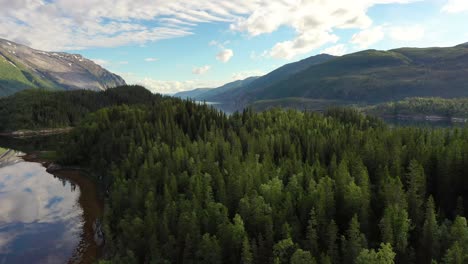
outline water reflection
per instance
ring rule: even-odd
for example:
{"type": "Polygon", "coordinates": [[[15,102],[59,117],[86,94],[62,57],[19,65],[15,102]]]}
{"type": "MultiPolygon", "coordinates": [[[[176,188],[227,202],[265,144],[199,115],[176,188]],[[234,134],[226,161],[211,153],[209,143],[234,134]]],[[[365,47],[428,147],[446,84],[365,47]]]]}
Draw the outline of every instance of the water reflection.
{"type": "Polygon", "coordinates": [[[0,162],[0,264],[7,263],[66,263],[72,256],[80,240],[83,223],[82,216],[83,212],[78,202],[80,194],[79,188],[67,181],[56,178],[46,172],[45,168],[39,163],[24,162],[11,157],[5,162],[0,162]]]}

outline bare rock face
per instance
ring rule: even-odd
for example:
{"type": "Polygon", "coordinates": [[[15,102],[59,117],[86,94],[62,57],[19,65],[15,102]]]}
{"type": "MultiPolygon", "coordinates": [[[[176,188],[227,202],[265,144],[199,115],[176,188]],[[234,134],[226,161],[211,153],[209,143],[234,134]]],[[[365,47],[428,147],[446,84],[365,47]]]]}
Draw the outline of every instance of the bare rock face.
{"type": "Polygon", "coordinates": [[[36,50],[4,39],[0,39],[0,96],[10,94],[24,89],[33,88],[39,88],[57,90],[67,90],[82,89],[100,91],[117,86],[127,84],[121,77],[110,72],[90,60],[85,58],[80,55],[60,52],[48,52],[36,50]]]}

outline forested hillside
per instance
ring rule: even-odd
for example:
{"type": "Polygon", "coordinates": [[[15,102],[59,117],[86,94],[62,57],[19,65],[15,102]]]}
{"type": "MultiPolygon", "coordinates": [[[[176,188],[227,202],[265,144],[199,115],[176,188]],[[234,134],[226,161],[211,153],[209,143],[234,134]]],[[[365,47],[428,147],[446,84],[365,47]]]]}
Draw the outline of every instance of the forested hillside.
{"type": "Polygon", "coordinates": [[[0,98],[0,132],[24,129],[57,128],[62,127],[75,126],[89,113],[105,107],[124,104],[130,105],[137,104],[150,104],[157,96],[140,86],[122,86],[117,88],[111,89],[101,92],[97,92],[81,90],[71,91],[59,91],[55,92],[40,90],[25,90],[9,97],[0,98]]]}
{"type": "Polygon", "coordinates": [[[468,49],[463,46],[446,48],[429,48],[425,49],[407,48],[387,51],[369,50],[346,55],[311,67],[297,74],[286,80],[272,84],[266,89],[252,89],[245,95],[251,102],[264,99],[274,99],[288,97],[299,97],[355,101],[371,103],[393,100],[401,100],[407,97],[424,97],[433,96],[448,98],[454,98],[468,95],[466,87],[465,72],[468,67],[468,49]]]}
{"type": "MultiPolygon", "coordinates": [[[[374,104],[402,100],[409,97],[433,97],[450,98],[468,97],[468,89],[466,89],[468,64],[468,47],[466,44],[453,47],[435,48],[403,48],[386,51],[374,50],[366,50],[338,57],[323,55],[314,56],[302,61],[286,65],[248,84],[237,87],[226,92],[220,92],[219,88],[208,91],[211,93],[219,92],[217,96],[211,96],[203,97],[203,93],[195,98],[220,103],[217,107],[226,111],[240,110],[249,106],[264,108],[266,106],[287,104],[291,98],[306,100],[320,100],[322,105],[333,106],[338,101],[347,104],[374,104]]],[[[303,104],[299,104],[298,109],[302,108],[303,104]]],[[[313,103],[312,108],[318,107],[313,103]]]]}
{"type": "Polygon", "coordinates": [[[389,128],[377,119],[363,116],[352,110],[332,110],[323,115],[305,112],[272,110],[256,114],[249,110],[229,116],[208,107],[177,99],[159,98],[150,106],[122,106],[103,109],[93,114],[74,130],[60,154],[64,164],[78,164],[95,170],[98,181],[107,195],[104,224],[107,263],[330,263],[468,263],[468,228],[466,218],[468,191],[468,129],[431,130],[412,128],[389,128]]]}
{"type": "Polygon", "coordinates": [[[364,111],[370,114],[381,116],[396,116],[400,115],[405,116],[430,115],[451,118],[468,118],[468,98],[447,99],[439,98],[408,98],[401,101],[385,103],[366,108],[364,111]]]}

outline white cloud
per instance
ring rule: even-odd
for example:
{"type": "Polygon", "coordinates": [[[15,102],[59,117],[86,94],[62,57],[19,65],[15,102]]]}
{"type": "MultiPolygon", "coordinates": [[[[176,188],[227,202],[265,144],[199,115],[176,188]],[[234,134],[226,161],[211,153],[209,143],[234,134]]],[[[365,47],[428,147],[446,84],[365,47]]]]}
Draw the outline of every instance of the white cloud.
{"type": "Polygon", "coordinates": [[[216,59],[224,63],[227,63],[234,55],[234,54],[233,50],[229,49],[226,49],[220,52],[216,55],[216,59]]]}
{"type": "Polygon", "coordinates": [[[381,4],[399,3],[401,4],[413,2],[419,0],[357,0],[353,1],[333,0],[322,1],[316,0],[286,0],[282,1],[265,1],[261,7],[257,9],[248,16],[239,18],[236,22],[231,24],[231,29],[237,31],[244,32],[251,36],[256,36],[271,33],[285,26],[294,29],[297,33],[296,39],[279,42],[270,50],[270,55],[274,57],[290,59],[298,55],[307,53],[326,44],[337,42],[337,37],[332,33],[336,29],[366,29],[372,25],[372,21],[367,14],[368,9],[374,5],[381,4]]]}
{"type": "Polygon", "coordinates": [[[140,80],[134,82],[145,87],[154,93],[169,94],[173,94],[179,92],[191,90],[197,88],[213,88],[221,86],[225,82],[213,81],[192,80],[186,81],[171,81],[157,80],[150,78],[144,78],[140,80]]]}
{"type": "Polygon", "coordinates": [[[448,2],[443,6],[442,10],[443,12],[452,13],[457,13],[464,12],[468,11],[468,1],[466,0],[448,0],[448,2]]]}
{"type": "Polygon", "coordinates": [[[110,62],[106,60],[102,59],[89,59],[92,61],[97,64],[101,66],[105,66],[110,64],[110,62]]]}
{"type": "Polygon", "coordinates": [[[157,58],[145,58],[145,61],[148,62],[154,62],[158,60],[157,58]]]}
{"type": "Polygon", "coordinates": [[[197,75],[201,75],[207,73],[211,68],[211,66],[207,65],[204,66],[193,68],[192,73],[197,75]]]}
{"type": "Polygon", "coordinates": [[[424,37],[425,33],[425,28],[419,25],[414,25],[416,26],[395,27],[390,28],[389,33],[390,31],[390,37],[395,40],[402,41],[407,41],[407,42],[420,40],[424,37]]]}
{"type": "Polygon", "coordinates": [[[364,49],[380,41],[384,38],[385,35],[382,27],[381,26],[378,26],[363,30],[357,33],[352,36],[351,43],[360,46],[358,47],[364,49]]]}
{"type": "MultiPolygon", "coordinates": [[[[369,27],[372,22],[367,13],[368,9],[376,4],[407,3],[418,0],[357,0],[353,1],[335,0],[284,0],[280,1],[262,0],[196,0],[192,1],[180,0],[156,0],[152,1],[142,0],[122,0],[110,1],[82,0],[78,1],[64,0],[24,0],[20,1],[0,0],[0,36],[40,49],[49,50],[59,50],[82,49],[92,47],[111,47],[134,44],[139,45],[160,40],[187,36],[195,33],[195,28],[202,23],[211,23],[216,22],[229,23],[232,30],[244,32],[251,36],[255,36],[273,32],[282,27],[292,28],[297,34],[296,39],[282,42],[297,45],[302,41],[311,41],[311,43],[300,44],[303,48],[287,52],[291,56],[309,51],[318,47],[320,43],[326,44],[325,40],[334,40],[326,35],[333,35],[333,30],[343,28],[356,28],[363,29],[369,27]],[[324,42],[307,36],[325,36],[324,42]]],[[[465,0],[455,1],[451,0],[445,9],[448,13],[466,8],[465,0]]]]}
{"type": "Polygon", "coordinates": [[[44,50],[61,50],[80,49],[92,47],[112,47],[125,45],[138,44],[142,45],[148,42],[191,35],[196,27],[201,23],[224,22],[228,23],[238,16],[248,14],[253,7],[240,3],[233,5],[227,0],[195,1],[173,0],[175,1],[159,0],[150,1],[144,0],[122,0],[110,1],[82,0],[78,1],[64,0],[26,0],[20,1],[0,0],[0,37],[6,38],[44,50]]]}
{"type": "Polygon", "coordinates": [[[304,54],[310,51],[320,47],[327,43],[334,43],[338,41],[338,36],[325,32],[317,31],[313,31],[302,34],[294,40],[277,43],[271,50],[269,53],[271,57],[285,59],[291,59],[298,55],[304,54]]]}
{"type": "Polygon", "coordinates": [[[347,53],[347,47],[343,44],[339,44],[327,48],[321,51],[323,52],[320,53],[332,55],[335,56],[341,56],[347,53]]]}

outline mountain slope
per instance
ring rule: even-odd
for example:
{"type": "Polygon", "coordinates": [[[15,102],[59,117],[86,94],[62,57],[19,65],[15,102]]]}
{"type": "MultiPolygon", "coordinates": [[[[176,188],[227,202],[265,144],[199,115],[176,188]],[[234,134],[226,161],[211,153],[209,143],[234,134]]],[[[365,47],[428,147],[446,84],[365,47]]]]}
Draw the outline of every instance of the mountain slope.
{"type": "Polygon", "coordinates": [[[80,55],[57,52],[46,52],[37,50],[2,39],[0,39],[0,96],[4,96],[12,94],[21,90],[32,88],[38,88],[50,90],[72,90],[81,89],[98,91],[121,85],[125,85],[125,81],[119,76],[111,73],[100,66],[80,55]]]}
{"type": "Polygon", "coordinates": [[[429,48],[425,49],[405,48],[386,51],[368,50],[340,57],[311,67],[294,75],[283,81],[272,83],[266,88],[257,88],[251,89],[236,100],[241,100],[245,97],[249,103],[259,100],[294,97],[341,100],[371,103],[402,99],[408,97],[420,97],[435,96],[448,98],[468,96],[468,50],[468,46],[461,45],[456,47],[446,48],[429,48]]]}
{"type": "Polygon", "coordinates": [[[232,90],[224,91],[218,88],[216,95],[210,95],[205,97],[206,100],[211,101],[223,101],[228,100],[233,97],[238,99],[242,97],[244,93],[247,93],[252,90],[260,90],[264,89],[273,83],[281,81],[290,77],[314,65],[320,64],[331,60],[336,57],[326,54],[321,54],[319,55],[310,57],[303,60],[285,65],[271,72],[264,76],[258,78],[249,83],[243,85],[232,90]]]}
{"type": "Polygon", "coordinates": [[[214,89],[212,88],[198,88],[193,90],[180,92],[173,95],[175,97],[181,98],[183,99],[190,98],[194,99],[208,91],[214,89]]]}
{"type": "Polygon", "coordinates": [[[249,85],[253,82],[259,78],[260,77],[250,77],[243,80],[239,80],[232,82],[226,84],[220,87],[212,89],[196,97],[195,99],[202,100],[211,101],[215,102],[220,100],[218,99],[223,98],[223,97],[226,93],[232,95],[232,93],[241,88],[249,85]]]}
{"type": "Polygon", "coordinates": [[[210,89],[205,91],[202,89],[196,89],[191,91],[179,93],[173,96],[178,97],[185,98],[189,97],[196,100],[203,100],[213,102],[221,102],[224,104],[217,106],[228,112],[240,109],[245,106],[245,100],[239,100],[251,90],[257,90],[264,89],[273,83],[275,83],[286,79],[314,65],[321,64],[337,57],[326,54],[321,54],[316,56],[310,57],[303,60],[285,65],[271,72],[264,76],[258,77],[253,77],[229,83],[217,88],[210,89]]]}

